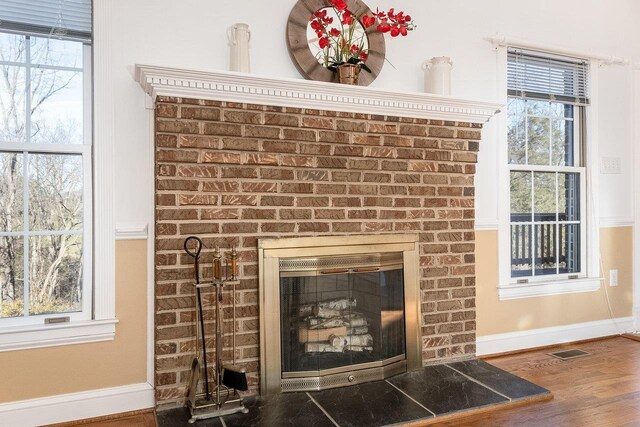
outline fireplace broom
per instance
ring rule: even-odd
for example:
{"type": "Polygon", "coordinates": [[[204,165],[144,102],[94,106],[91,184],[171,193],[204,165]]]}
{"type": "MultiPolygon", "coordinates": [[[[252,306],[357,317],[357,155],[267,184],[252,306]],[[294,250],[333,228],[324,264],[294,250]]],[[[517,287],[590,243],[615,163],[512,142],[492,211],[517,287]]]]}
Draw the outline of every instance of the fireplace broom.
{"type": "Polygon", "coordinates": [[[233,324],[232,345],[233,359],[232,364],[223,364],[223,375],[222,382],[225,386],[235,390],[244,391],[248,390],[248,386],[246,372],[246,368],[236,365],[236,289],[235,280],[232,287],[233,297],[233,324]]]}
{"type": "Polygon", "coordinates": [[[248,391],[248,386],[246,372],[246,368],[236,365],[236,290],[237,268],[237,253],[233,247],[231,255],[232,287],[233,311],[233,318],[232,349],[233,355],[232,364],[227,364],[223,365],[223,375],[222,382],[225,386],[238,391],[248,391]]]}

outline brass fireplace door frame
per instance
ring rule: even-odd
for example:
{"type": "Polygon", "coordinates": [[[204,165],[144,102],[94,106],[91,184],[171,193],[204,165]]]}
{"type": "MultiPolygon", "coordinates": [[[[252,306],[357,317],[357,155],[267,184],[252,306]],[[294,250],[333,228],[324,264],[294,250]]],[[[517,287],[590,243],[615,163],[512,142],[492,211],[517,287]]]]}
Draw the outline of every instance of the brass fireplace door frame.
{"type": "Polygon", "coordinates": [[[260,239],[258,243],[260,318],[260,392],[263,396],[281,393],[281,366],[279,259],[284,258],[390,252],[403,252],[404,279],[406,365],[409,371],[422,367],[421,336],[418,234],[394,234],[392,235],[362,235],[268,239],[260,239]]]}

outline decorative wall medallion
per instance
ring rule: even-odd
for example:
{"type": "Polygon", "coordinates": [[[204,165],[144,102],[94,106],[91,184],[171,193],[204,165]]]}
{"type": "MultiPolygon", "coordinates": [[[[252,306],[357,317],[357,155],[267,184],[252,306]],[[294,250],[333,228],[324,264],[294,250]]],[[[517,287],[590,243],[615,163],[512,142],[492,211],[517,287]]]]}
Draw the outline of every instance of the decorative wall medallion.
{"type": "MultiPolygon", "coordinates": [[[[327,82],[336,81],[336,73],[328,68],[328,64],[318,54],[317,42],[318,38],[312,27],[310,18],[317,12],[323,13],[325,17],[337,20],[336,25],[340,26],[340,18],[335,12],[334,5],[327,0],[299,0],[291,11],[287,25],[287,44],[291,58],[299,71],[306,79],[327,82]]],[[[366,50],[366,66],[371,72],[360,72],[359,86],[368,86],[379,74],[385,61],[385,45],[384,34],[376,29],[375,25],[366,26],[356,18],[374,15],[368,6],[361,0],[345,0],[350,15],[354,17],[353,30],[356,34],[355,39],[362,40],[358,47],[360,51],[366,50]],[[361,32],[363,37],[358,37],[361,32]]]]}

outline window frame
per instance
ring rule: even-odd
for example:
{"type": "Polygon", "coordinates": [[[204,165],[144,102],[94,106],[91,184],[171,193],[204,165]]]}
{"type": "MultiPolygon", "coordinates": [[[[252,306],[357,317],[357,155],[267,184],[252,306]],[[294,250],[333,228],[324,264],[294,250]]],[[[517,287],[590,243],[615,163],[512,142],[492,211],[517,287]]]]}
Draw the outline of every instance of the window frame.
{"type": "Polygon", "coordinates": [[[92,196],[92,100],[92,51],[90,43],[82,43],[82,68],[44,64],[33,64],[31,60],[30,37],[47,38],[44,36],[4,32],[8,34],[15,34],[25,37],[25,61],[17,63],[0,61],[0,64],[25,68],[25,138],[24,142],[8,141],[0,141],[0,153],[19,153],[23,155],[23,175],[25,180],[23,197],[24,219],[23,230],[11,232],[0,232],[0,235],[20,237],[24,238],[25,261],[24,268],[29,269],[29,254],[28,250],[30,237],[58,234],[77,234],[60,232],[54,230],[32,231],[28,225],[29,183],[28,179],[29,155],[52,154],[69,154],[81,156],[83,172],[82,179],[83,190],[82,194],[83,218],[81,235],[82,239],[82,302],[80,311],[29,315],[29,281],[27,280],[23,296],[25,316],[0,318],[0,329],[44,324],[47,319],[65,317],[69,317],[69,321],[84,321],[91,320],[93,316],[93,262],[92,249],[93,245],[92,230],[93,207],[92,196]],[[31,109],[31,72],[34,68],[53,70],[82,72],[83,139],[82,144],[44,144],[31,142],[31,125],[32,117],[29,113],[31,109]]]}
{"type": "Polygon", "coordinates": [[[109,0],[92,0],[93,28],[92,53],[91,60],[93,73],[90,77],[93,83],[93,94],[91,106],[93,144],[91,160],[93,165],[92,195],[93,207],[92,229],[93,235],[92,258],[100,262],[93,262],[93,316],[91,320],[79,320],[60,324],[32,325],[0,328],[0,352],[21,350],[75,344],[110,341],[115,338],[117,320],[115,310],[115,227],[113,204],[114,196],[115,161],[115,96],[113,92],[114,78],[112,67],[114,55],[110,38],[112,32],[113,12],[113,2],[109,0]]]}
{"type": "MultiPolygon", "coordinates": [[[[537,276],[535,280],[529,280],[525,283],[518,283],[518,277],[511,277],[511,247],[510,178],[511,166],[508,161],[507,112],[506,107],[498,116],[498,153],[497,157],[498,167],[498,295],[500,300],[506,300],[582,292],[591,292],[600,289],[602,279],[600,269],[598,204],[597,197],[599,187],[597,170],[598,160],[598,98],[597,94],[599,61],[591,59],[589,63],[589,82],[590,104],[583,107],[581,130],[583,136],[582,159],[584,190],[581,196],[581,221],[583,225],[581,232],[582,239],[581,272],[575,279],[576,273],[553,275],[537,276]]],[[[496,86],[498,98],[504,105],[508,105],[507,74],[507,49],[514,46],[499,45],[496,50],[498,82],[496,86]]],[[[552,50],[547,51],[536,49],[542,53],[555,54],[552,50]]],[[[524,165],[529,170],[535,166],[524,165]]]]}
{"type": "MultiPolygon", "coordinates": [[[[532,276],[513,276],[510,268],[510,282],[516,284],[533,283],[563,280],[570,280],[587,277],[586,267],[587,263],[586,233],[587,227],[586,221],[587,205],[586,167],[583,155],[586,151],[587,136],[584,131],[585,111],[586,106],[575,106],[573,120],[573,157],[580,166],[560,166],[507,163],[508,173],[515,172],[571,173],[580,175],[580,219],[576,221],[561,221],[557,219],[553,221],[526,221],[513,223],[509,218],[510,226],[514,224],[529,224],[533,226],[546,222],[556,225],[566,223],[578,223],[580,227],[580,270],[576,272],[536,275],[534,263],[532,263],[532,276]]],[[[556,232],[554,247],[559,249],[556,232]]],[[[508,203],[511,207],[511,192],[509,191],[508,203]]],[[[513,249],[510,242],[509,248],[512,253],[513,249]]],[[[507,151],[509,148],[509,142],[507,137],[507,151]]],[[[532,200],[536,193],[532,190],[532,200]]],[[[556,193],[556,209],[558,202],[556,193]]],[[[535,253],[535,244],[532,249],[535,253]]],[[[525,139],[527,134],[525,130],[525,139]]],[[[532,210],[534,205],[532,201],[532,210]]]]}

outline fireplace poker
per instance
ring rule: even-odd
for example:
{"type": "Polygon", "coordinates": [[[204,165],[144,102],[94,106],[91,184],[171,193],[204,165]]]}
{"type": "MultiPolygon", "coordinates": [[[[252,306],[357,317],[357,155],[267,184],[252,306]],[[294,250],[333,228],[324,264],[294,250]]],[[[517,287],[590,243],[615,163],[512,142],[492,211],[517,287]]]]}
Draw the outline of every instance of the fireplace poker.
{"type": "Polygon", "coordinates": [[[215,281],[216,293],[216,403],[220,408],[221,404],[220,398],[221,378],[221,373],[222,371],[221,362],[223,347],[223,343],[221,305],[223,298],[223,290],[224,282],[217,280],[215,281]]]}
{"type": "MultiPolygon", "coordinates": [[[[186,253],[194,258],[194,263],[198,312],[200,322],[200,333],[202,341],[202,352],[205,380],[205,395],[207,400],[211,399],[209,387],[207,362],[206,353],[206,342],[202,304],[201,291],[199,286],[200,282],[199,277],[199,259],[203,244],[201,239],[195,236],[189,236],[184,243],[184,249],[186,253]],[[189,248],[189,241],[196,241],[195,252],[192,252],[189,248]]],[[[197,387],[197,380],[199,377],[199,371],[196,377],[193,371],[195,370],[199,370],[199,363],[196,358],[192,364],[192,377],[191,384],[194,385],[194,378],[196,378],[195,383],[197,387]]]]}
{"type": "Polygon", "coordinates": [[[231,280],[233,281],[237,280],[238,270],[238,265],[237,260],[238,258],[238,254],[235,248],[235,246],[232,246],[232,250],[230,256],[231,276],[231,280]]]}

